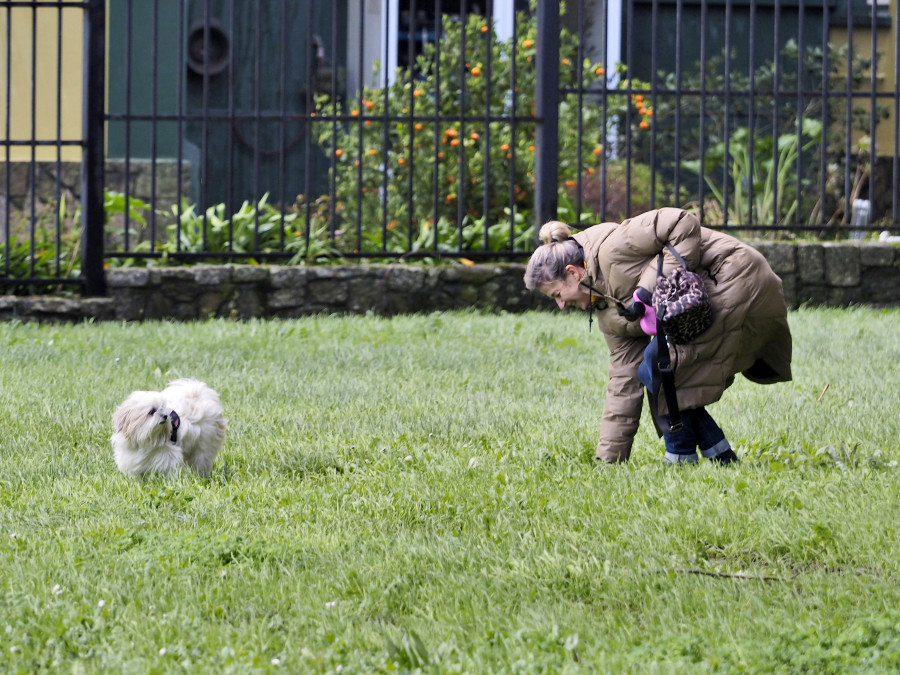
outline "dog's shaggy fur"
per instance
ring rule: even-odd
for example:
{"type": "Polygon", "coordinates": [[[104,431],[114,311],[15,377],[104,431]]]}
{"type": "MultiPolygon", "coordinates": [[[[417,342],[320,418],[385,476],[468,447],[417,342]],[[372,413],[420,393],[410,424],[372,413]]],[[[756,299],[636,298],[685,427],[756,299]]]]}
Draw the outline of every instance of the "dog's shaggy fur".
{"type": "Polygon", "coordinates": [[[201,381],[186,378],[172,381],[162,392],[135,391],[118,407],[113,416],[114,433],[111,438],[116,464],[120,471],[129,476],[140,476],[150,473],[168,474],[186,465],[196,470],[200,475],[207,476],[211,470],[216,457],[224,443],[227,421],[224,416],[218,393],[201,381]]]}

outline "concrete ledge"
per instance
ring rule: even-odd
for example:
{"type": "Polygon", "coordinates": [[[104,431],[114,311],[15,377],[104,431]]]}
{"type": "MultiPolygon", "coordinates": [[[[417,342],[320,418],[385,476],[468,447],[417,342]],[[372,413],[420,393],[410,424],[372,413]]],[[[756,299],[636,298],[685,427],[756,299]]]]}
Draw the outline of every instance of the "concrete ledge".
{"type": "MultiPolygon", "coordinates": [[[[555,309],[555,304],[541,295],[527,291],[523,285],[524,263],[431,267],[408,264],[301,267],[236,265],[198,265],[189,267],[112,269],[108,274],[108,297],[79,299],[42,296],[0,296],[0,320],[69,321],[98,320],[198,320],[213,317],[249,318],[262,317],[296,317],[320,313],[357,314],[371,312],[381,315],[458,309],[471,307],[494,311],[519,312],[532,309],[555,309]]],[[[767,259],[784,282],[785,300],[792,309],[804,304],[839,306],[862,304],[880,307],[900,307],[900,247],[874,243],[763,243],[753,244],[767,259]]]]}

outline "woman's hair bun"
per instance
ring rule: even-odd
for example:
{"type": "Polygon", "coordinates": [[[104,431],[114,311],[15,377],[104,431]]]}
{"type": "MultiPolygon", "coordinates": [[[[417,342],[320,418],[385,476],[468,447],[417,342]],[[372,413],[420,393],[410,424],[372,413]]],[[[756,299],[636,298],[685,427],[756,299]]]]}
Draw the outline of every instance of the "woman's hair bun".
{"type": "Polygon", "coordinates": [[[539,233],[539,237],[542,243],[547,244],[565,241],[570,238],[570,229],[567,224],[559,221],[549,221],[542,226],[539,233]]]}

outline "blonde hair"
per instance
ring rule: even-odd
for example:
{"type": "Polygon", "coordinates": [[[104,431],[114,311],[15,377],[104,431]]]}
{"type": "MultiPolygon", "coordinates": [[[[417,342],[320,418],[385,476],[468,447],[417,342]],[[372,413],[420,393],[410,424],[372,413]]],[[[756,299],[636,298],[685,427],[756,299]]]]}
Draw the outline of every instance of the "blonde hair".
{"type": "Polygon", "coordinates": [[[564,277],[566,266],[571,264],[583,266],[583,254],[581,246],[570,236],[571,231],[568,225],[559,221],[549,221],[542,226],[539,235],[543,244],[534,251],[527,264],[524,280],[526,287],[530,290],[538,289],[542,286],[564,277]]]}

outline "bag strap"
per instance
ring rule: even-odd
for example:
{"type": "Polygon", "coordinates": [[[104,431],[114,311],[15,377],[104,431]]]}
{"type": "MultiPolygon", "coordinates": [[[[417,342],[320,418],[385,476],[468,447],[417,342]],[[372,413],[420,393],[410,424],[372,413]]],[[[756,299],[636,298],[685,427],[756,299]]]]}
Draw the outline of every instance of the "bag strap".
{"type": "MultiPolygon", "coordinates": [[[[661,385],[665,398],[668,411],[668,432],[678,432],[683,426],[677,400],[674,373],[671,362],[667,338],[663,321],[666,310],[666,303],[662,302],[657,312],[657,337],[658,341],[657,358],[657,368],[659,372],[661,385]]],[[[656,406],[653,412],[658,427],[661,431],[667,425],[658,411],[658,391],[650,398],[656,406]]],[[[685,269],[689,269],[685,261],[668,241],[665,246],[685,269]]],[[[663,253],[660,251],[658,258],[658,277],[663,278],[663,253]]]]}
{"type": "MultiPolygon", "coordinates": [[[[679,431],[683,426],[677,400],[674,373],[671,363],[667,338],[662,318],[665,311],[665,305],[662,305],[657,313],[657,328],[658,334],[657,365],[668,411],[668,422],[669,432],[679,431]]],[[[660,429],[664,428],[663,422],[658,412],[658,408],[654,412],[660,429]]]]}
{"type": "MultiPolygon", "coordinates": [[[[667,241],[665,245],[666,247],[672,254],[684,269],[689,270],[689,267],[686,262],[683,258],[671,244],[667,241]]],[[[662,273],[662,253],[660,253],[660,266],[659,264],[660,276],[662,273]]]]}

